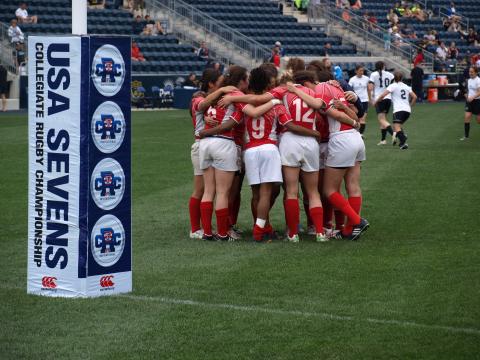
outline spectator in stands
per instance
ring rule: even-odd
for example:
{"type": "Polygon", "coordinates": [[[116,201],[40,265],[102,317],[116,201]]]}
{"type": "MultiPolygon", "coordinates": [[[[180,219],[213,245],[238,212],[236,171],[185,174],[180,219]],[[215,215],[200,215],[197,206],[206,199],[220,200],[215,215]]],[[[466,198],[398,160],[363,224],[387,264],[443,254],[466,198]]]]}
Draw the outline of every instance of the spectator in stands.
{"type": "Polygon", "coordinates": [[[371,30],[375,30],[376,29],[378,25],[378,21],[376,17],[373,13],[369,12],[368,15],[367,19],[369,24],[370,24],[370,28],[371,30]]]}
{"type": "Polygon", "coordinates": [[[384,31],[383,35],[384,45],[384,50],[386,51],[390,51],[391,43],[391,33],[388,31],[384,31]]]}
{"type": "Polygon", "coordinates": [[[350,8],[354,9],[358,9],[362,8],[362,5],[361,0],[349,0],[350,8]]]}
{"type": "Polygon", "coordinates": [[[440,42],[439,45],[436,50],[436,56],[440,61],[445,62],[447,58],[448,53],[448,49],[445,44],[444,42],[440,42]]]}
{"type": "Polygon", "coordinates": [[[145,62],[143,61],[147,61],[141,52],[140,49],[135,41],[132,41],[131,55],[131,59],[134,61],[145,62]]]}
{"type": "Polygon", "coordinates": [[[214,62],[213,65],[213,69],[221,73],[223,72],[221,63],[217,62],[214,62]]]}
{"type": "Polygon", "coordinates": [[[16,63],[17,69],[20,69],[21,66],[25,65],[26,61],[27,61],[25,49],[23,43],[19,42],[20,43],[16,43],[15,48],[15,53],[16,63]]]}
{"type": "Polygon", "coordinates": [[[142,33],[145,27],[145,23],[140,15],[137,15],[132,25],[132,31],[134,35],[138,35],[142,33]]]}
{"type": "Polygon", "coordinates": [[[459,51],[457,47],[456,46],[455,42],[451,42],[451,43],[448,49],[448,59],[452,60],[456,60],[458,59],[459,51]]]}
{"type": "Polygon", "coordinates": [[[7,85],[8,85],[7,80],[7,71],[5,67],[1,64],[0,65],[0,97],[2,101],[2,112],[5,112],[7,103],[6,99],[7,85]]]}
{"type": "Polygon", "coordinates": [[[274,46],[272,50],[272,53],[270,61],[271,62],[278,68],[280,68],[281,62],[280,52],[280,48],[278,46],[274,46]]]}
{"type": "Polygon", "coordinates": [[[458,21],[462,18],[456,14],[456,10],[454,2],[452,2],[451,1],[450,6],[447,11],[447,14],[449,18],[453,21],[456,20],[458,21]]]}
{"type": "Polygon", "coordinates": [[[400,2],[396,2],[393,9],[394,12],[398,17],[399,18],[403,17],[405,12],[405,8],[400,2]]]}
{"type": "Polygon", "coordinates": [[[165,32],[161,25],[159,21],[154,21],[149,15],[145,15],[145,27],[143,31],[147,30],[150,34],[151,35],[163,35],[166,33],[165,32]]]}
{"type": "Polygon", "coordinates": [[[424,72],[422,68],[418,62],[411,71],[412,87],[412,91],[417,95],[418,101],[418,102],[422,102],[423,100],[423,82],[424,72]]]}
{"type": "Polygon", "coordinates": [[[8,29],[8,35],[11,39],[11,42],[14,44],[25,41],[24,40],[24,35],[20,28],[17,24],[17,20],[13,18],[10,22],[10,26],[8,29]]]}
{"type": "Polygon", "coordinates": [[[209,50],[207,47],[205,42],[201,42],[200,48],[197,51],[197,55],[200,60],[207,61],[209,60],[209,50]]]}
{"type": "Polygon", "coordinates": [[[410,10],[411,12],[411,16],[422,22],[423,22],[426,20],[427,16],[426,14],[421,7],[421,5],[417,3],[414,3],[410,10]]]}
{"type": "Polygon", "coordinates": [[[189,87],[198,87],[198,82],[196,79],[196,74],[194,73],[190,73],[189,76],[182,85],[184,87],[188,86],[189,87]]]}
{"type": "Polygon", "coordinates": [[[399,18],[397,14],[394,10],[395,9],[390,9],[390,10],[387,16],[387,20],[388,20],[391,26],[394,26],[398,24],[399,20],[399,18]]]}
{"type": "Polygon", "coordinates": [[[88,0],[88,5],[90,8],[99,9],[104,9],[105,7],[105,0],[88,0]]]}
{"type": "Polygon", "coordinates": [[[476,45],[477,39],[477,34],[473,27],[470,27],[466,36],[465,39],[468,45],[471,46],[476,45]]]}
{"type": "Polygon", "coordinates": [[[281,56],[279,57],[284,57],[286,52],[285,53],[285,49],[282,46],[281,42],[280,41],[276,41],[274,45],[279,47],[280,51],[279,55],[281,56]]]}
{"type": "Polygon", "coordinates": [[[350,3],[349,0],[336,0],[336,6],[340,8],[348,8],[350,7],[350,3]]]}
{"type": "Polygon", "coordinates": [[[19,23],[31,23],[35,24],[39,21],[38,20],[37,16],[29,16],[28,14],[27,7],[28,7],[26,2],[21,2],[19,7],[16,11],[15,14],[19,23]]]}
{"type": "Polygon", "coordinates": [[[324,46],[325,56],[327,56],[331,55],[332,47],[331,43],[327,42],[324,46]]]}

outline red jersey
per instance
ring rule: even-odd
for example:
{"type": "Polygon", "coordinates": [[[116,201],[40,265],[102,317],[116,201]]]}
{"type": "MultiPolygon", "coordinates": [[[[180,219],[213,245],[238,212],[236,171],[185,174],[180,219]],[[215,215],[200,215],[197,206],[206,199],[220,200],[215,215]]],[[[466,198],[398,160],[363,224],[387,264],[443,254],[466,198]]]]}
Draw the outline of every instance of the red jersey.
{"type": "Polygon", "coordinates": [[[329,124],[328,119],[326,115],[319,112],[317,112],[316,115],[316,129],[320,132],[321,136],[320,141],[323,142],[328,142],[329,140],[329,124]]]}
{"type": "Polygon", "coordinates": [[[200,96],[193,99],[192,98],[190,110],[192,118],[193,127],[194,129],[194,133],[196,141],[200,139],[199,136],[200,131],[204,128],[205,124],[204,119],[204,113],[198,110],[199,106],[199,105],[204,99],[205,98],[200,96]]]}
{"type": "Polygon", "coordinates": [[[246,141],[245,148],[250,148],[260,146],[266,144],[277,144],[277,123],[283,126],[293,120],[284,106],[280,104],[275,106],[266,113],[258,118],[252,118],[248,116],[245,117],[246,135],[246,141]]]}
{"type": "MultiPolygon", "coordinates": [[[[316,130],[316,126],[315,122],[316,118],[316,114],[315,110],[309,107],[303,100],[293,93],[289,92],[286,92],[283,97],[284,104],[293,120],[295,124],[312,130],[316,130]]],[[[317,97],[314,91],[304,86],[297,86],[300,90],[308,94],[313,97],[317,97]]]]}
{"type": "MultiPolygon", "coordinates": [[[[230,119],[234,120],[236,124],[240,124],[243,119],[243,112],[236,110],[241,109],[246,105],[242,103],[233,103],[225,109],[217,105],[214,107],[210,106],[206,113],[209,116],[216,120],[218,125],[222,124],[230,119]]],[[[214,136],[216,137],[220,137],[229,139],[234,140],[234,128],[214,136]]],[[[215,127],[206,123],[205,125],[205,129],[210,129],[215,127]]],[[[244,93],[238,92],[238,96],[239,95],[244,93]]]]}
{"type": "MultiPolygon", "coordinates": [[[[243,148],[244,144],[245,130],[245,122],[243,121],[234,126],[233,130],[233,134],[234,140],[236,144],[237,145],[243,148]]],[[[235,102],[231,105],[233,105],[236,111],[243,115],[243,109],[247,104],[245,103],[235,102]]],[[[230,96],[239,96],[244,95],[244,93],[240,91],[234,91],[227,94],[230,96]]]]}
{"type": "MultiPolygon", "coordinates": [[[[348,105],[348,103],[345,99],[345,96],[343,91],[337,87],[324,82],[325,83],[320,83],[315,86],[315,92],[317,97],[321,99],[325,102],[326,106],[325,112],[332,108],[334,104],[334,100],[340,100],[343,104],[348,105]]],[[[345,131],[354,129],[351,125],[345,124],[338,121],[327,115],[329,126],[329,131],[330,135],[334,134],[341,131],[345,131]]]]}

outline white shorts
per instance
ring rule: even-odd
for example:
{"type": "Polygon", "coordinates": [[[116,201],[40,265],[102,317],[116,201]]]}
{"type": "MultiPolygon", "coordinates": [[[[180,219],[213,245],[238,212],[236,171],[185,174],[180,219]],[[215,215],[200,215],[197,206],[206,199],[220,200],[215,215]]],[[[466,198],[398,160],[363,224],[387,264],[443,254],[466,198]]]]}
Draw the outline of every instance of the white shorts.
{"type": "Polygon", "coordinates": [[[319,145],[316,139],[312,137],[296,135],[295,133],[287,132],[281,136],[279,147],[282,165],[292,167],[300,167],[302,171],[309,172],[319,171],[319,145]]]}
{"type": "Polygon", "coordinates": [[[255,185],[263,183],[280,183],[283,181],[282,174],[280,154],[276,145],[270,144],[265,144],[263,145],[247,149],[244,154],[245,168],[247,180],[250,185],[255,185]]]}
{"type": "Polygon", "coordinates": [[[326,161],[328,156],[328,142],[323,142],[319,144],[319,151],[320,155],[319,160],[319,169],[321,170],[325,169],[326,165],[326,161]]]}
{"type": "Polygon", "coordinates": [[[356,162],[360,162],[366,160],[366,155],[364,142],[359,132],[355,130],[350,130],[348,131],[341,131],[332,135],[330,138],[328,145],[328,154],[326,164],[326,166],[331,167],[345,168],[346,167],[353,167],[356,162]]]}
{"type": "Polygon", "coordinates": [[[210,167],[213,167],[219,170],[228,171],[238,171],[239,169],[237,162],[238,160],[238,150],[233,140],[224,139],[224,138],[209,137],[201,140],[200,139],[199,154],[200,169],[204,170],[210,167]]]}
{"type": "Polygon", "coordinates": [[[199,141],[196,141],[191,147],[191,159],[193,167],[193,171],[195,176],[201,176],[203,175],[203,171],[200,167],[199,148],[199,141]]]}

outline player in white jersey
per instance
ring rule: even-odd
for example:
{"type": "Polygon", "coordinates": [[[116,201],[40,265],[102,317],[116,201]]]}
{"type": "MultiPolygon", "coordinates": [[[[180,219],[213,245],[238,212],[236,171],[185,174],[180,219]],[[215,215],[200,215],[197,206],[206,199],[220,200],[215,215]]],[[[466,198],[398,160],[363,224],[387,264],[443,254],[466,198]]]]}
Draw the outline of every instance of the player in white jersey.
{"type": "Polygon", "coordinates": [[[358,96],[361,102],[364,111],[364,115],[359,119],[360,125],[360,133],[363,134],[365,130],[366,125],[366,121],[369,103],[368,86],[370,81],[368,77],[364,75],[365,71],[364,65],[360,64],[356,66],[356,76],[349,79],[349,84],[353,89],[358,96]]]}
{"type": "Polygon", "coordinates": [[[394,129],[396,136],[400,141],[399,147],[403,150],[408,149],[408,144],[406,143],[407,137],[403,131],[402,126],[408,119],[411,113],[411,108],[416,101],[417,97],[411,88],[411,87],[402,82],[403,78],[403,74],[399,71],[394,72],[394,82],[388,86],[386,90],[380,95],[376,101],[376,103],[380,102],[387,96],[391,96],[393,104],[393,119],[394,129]]]}
{"type": "Polygon", "coordinates": [[[393,81],[394,76],[389,72],[384,70],[385,64],[381,61],[375,63],[375,67],[376,71],[371,74],[370,79],[370,83],[368,89],[368,94],[371,104],[377,103],[376,108],[377,115],[381,131],[381,141],[376,145],[386,145],[386,136],[387,132],[391,135],[393,135],[393,131],[391,126],[386,117],[391,107],[391,95],[385,97],[381,102],[376,102],[378,98],[393,81]]]}
{"type": "Polygon", "coordinates": [[[467,81],[467,87],[468,91],[466,95],[466,101],[464,123],[464,136],[459,140],[465,140],[469,138],[470,124],[472,113],[477,117],[477,123],[480,123],[480,79],[478,75],[478,70],[474,67],[470,67],[469,72],[470,77],[467,81]]]}

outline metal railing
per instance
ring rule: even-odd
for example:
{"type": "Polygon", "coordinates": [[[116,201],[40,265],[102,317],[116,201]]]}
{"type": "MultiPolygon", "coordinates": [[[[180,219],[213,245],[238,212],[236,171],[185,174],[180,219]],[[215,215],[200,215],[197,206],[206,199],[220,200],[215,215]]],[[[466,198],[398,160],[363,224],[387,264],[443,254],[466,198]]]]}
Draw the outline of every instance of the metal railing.
{"type": "MultiPolygon", "coordinates": [[[[373,43],[384,50],[388,57],[400,57],[408,61],[411,68],[413,59],[418,52],[420,47],[408,41],[404,41],[396,44],[392,39],[384,39],[384,34],[388,34],[388,30],[370,22],[352,11],[348,9],[339,9],[328,3],[324,3],[309,6],[308,13],[309,22],[314,24],[316,20],[322,17],[326,19],[329,24],[341,25],[345,29],[356,34],[357,36],[362,38],[362,42],[355,44],[357,48],[369,53],[369,43],[373,43]]],[[[424,67],[426,70],[433,69],[434,55],[423,49],[424,57],[424,67]]]]}
{"type": "Polygon", "coordinates": [[[204,41],[209,45],[210,51],[215,50],[217,58],[223,58],[227,64],[233,62],[245,66],[255,66],[271,56],[271,49],[251,38],[246,36],[222,22],[201,11],[193,6],[180,0],[149,0],[146,4],[147,11],[154,11],[167,12],[171,19],[170,23],[172,32],[182,40],[190,43],[195,46],[198,46],[198,39],[190,33],[193,28],[200,32],[204,41]],[[249,59],[248,63],[241,64],[241,60],[236,54],[241,54],[243,58],[249,59]],[[219,44],[211,42],[217,40],[223,41],[226,46],[218,46],[219,44]]]}
{"type": "Polygon", "coordinates": [[[12,45],[10,37],[8,35],[8,26],[0,21],[0,62],[6,67],[9,72],[16,74],[17,72],[16,60],[14,54],[14,48],[12,45]]]}
{"type": "MultiPolygon", "coordinates": [[[[454,14],[460,18],[461,19],[457,22],[462,26],[462,30],[467,31],[470,26],[470,19],[458,13],[454,14]]],[[[449,16],[447,12],[445,12],[449,10],[444,7],[440,7],[436,8],[438,15],[441,18],[448,18],[449,16]]]]}

